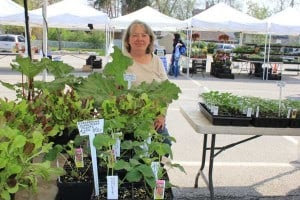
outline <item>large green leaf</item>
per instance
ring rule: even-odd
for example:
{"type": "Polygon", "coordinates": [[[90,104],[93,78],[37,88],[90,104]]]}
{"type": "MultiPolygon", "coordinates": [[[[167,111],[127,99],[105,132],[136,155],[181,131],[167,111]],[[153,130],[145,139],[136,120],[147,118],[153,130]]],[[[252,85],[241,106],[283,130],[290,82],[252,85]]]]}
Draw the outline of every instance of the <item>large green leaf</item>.
{"type": "Polygon", "coordinates": [[[125,86],[128,84],[126,83],[128,82],[124,81],[124,76],[125,72],[130,65],[132,65],[133,61],[128,57],[122,54],[122,52],[119,48],[115,47],[114,48],[114,52],[111,56],[113,60],[112,62],[108,63],[105,67],[103,72],[105,76],[109,77],[113,77],[118,85],[125,86]]]}
{"type": "Polygon", "coordinates": [[[40,73],[46,68],[44,64],[40,62],[34,62],[29,58],[23,58],[17,55],[16,60],[17,63],[12,63],[11,65],[13,70],[14,70],[18,71],[22,73],[29,78],[33,78],[40,73]]]}
{"type": "Polygon", "coordinates": [[[47,68],[50,73],[54,75],[55,78],[60,78],[64,77],[70,73],[74,70],[74,68],[67,64],[62,62],[52,61],[46,58],[43,58],[41,61],[42,65],[44,65],[46,69],[47,68]]]}
{"type": "Polygon", "coordinates": [[[142,175],[138,170],[134,169],[133,169],[126,174],[126,179],[130,182],[137,182],[141,180],[142,176],[142,175]]]}

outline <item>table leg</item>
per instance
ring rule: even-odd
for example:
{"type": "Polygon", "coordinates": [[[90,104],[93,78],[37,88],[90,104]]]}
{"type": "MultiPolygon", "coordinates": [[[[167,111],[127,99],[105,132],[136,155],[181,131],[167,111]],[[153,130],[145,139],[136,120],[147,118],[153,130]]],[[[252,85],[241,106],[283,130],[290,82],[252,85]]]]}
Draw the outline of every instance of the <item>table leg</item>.
{"type": "Polygon", "coordinates": [[[211,143],[210,151],[210,155],[209,172],[209,184],[210,196],[211,200],[214,200],[214,192],[213,183],[213,179],[212,174],[213,176],[213,171],[214,155],[215,143],[216,135],[214,134],[212,134],[211,143]]]}
{"type": "Polygon", "coordinates": [[[194,187],[197,188],[198,186],[198,181],[201,171],[204,169],[205,165],[206,158],[207,142],[207,134],[204,134],[203,147],[202,157],[202,161],[200,169],[199,169],[195,179],[194,187]]]}

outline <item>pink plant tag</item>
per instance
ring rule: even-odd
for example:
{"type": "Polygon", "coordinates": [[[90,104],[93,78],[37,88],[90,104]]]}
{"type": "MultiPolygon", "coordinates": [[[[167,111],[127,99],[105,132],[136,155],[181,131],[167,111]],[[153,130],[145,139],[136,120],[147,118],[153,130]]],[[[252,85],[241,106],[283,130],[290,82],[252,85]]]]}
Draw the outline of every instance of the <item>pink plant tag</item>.
{"type": "Polygon", "coordinates": [[[85,167],[84,166],[83,157],[83,149],[81,148],[76,148],[75,151],[75,163],[76,167],[81,168],[85,167]]]}
{"type": "Polygon", "coordinates": [[[154,199],[164,199],[165,184],[165,180],[156,180],[156,186],[154,192],[154,199]]]}

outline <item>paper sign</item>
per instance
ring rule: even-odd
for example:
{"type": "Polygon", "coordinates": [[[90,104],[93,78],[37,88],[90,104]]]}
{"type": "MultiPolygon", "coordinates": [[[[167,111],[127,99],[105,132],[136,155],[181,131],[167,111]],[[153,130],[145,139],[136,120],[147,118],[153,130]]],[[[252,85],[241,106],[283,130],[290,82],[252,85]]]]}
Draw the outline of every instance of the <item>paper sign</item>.
{"type": "Polygon", "coordinates": [[[107,176],[107,199],[118,199],[118,176],[107,176]]]}
{"type": "Polygon", "coordinates": [[[103,133],[103,129],[104,121],[103,119],[95,119],[97,120],[93,120],[83,121],[77,122],[78,129],[81,136],[89,135],[94,134],[103,133]]]}
{"type": "Polygon", "coordinates": [[[156,183],[156,185],[154,193],[154,199],[164,199],[165,182],[165,180],[157,180],[156,183]]]}
{"type": "Polygon", "coordinates": [[[116,159],[117,156],[118,157],[120,157],[120,139],[118,138],[117,137],[116,142],[113,146],[112,148],[116,159]]]}
{"type": "Polygon", "coordinates": [[[75,151],[75,163],[76,167],[81,168],[85,167],[84,166],[83,157],[83,149],[81,148],[76,148],[75,151]]]}
{"type": "Polygon", "coordinates": [[[160,166],[159,162],[152,162],[151,165],[151,167],[156,181],[158,179],[158,175],[159,167],[160,166]]]}
{"type": "Polygon", "coordinates": [[[128,82],[128,89],[132,88],[131,87],[131,83],[135,81],[136,81],[136,75],[132,74],[127,74],[129,73],[125,74],[124,75],[124,80],[128,82]]]}

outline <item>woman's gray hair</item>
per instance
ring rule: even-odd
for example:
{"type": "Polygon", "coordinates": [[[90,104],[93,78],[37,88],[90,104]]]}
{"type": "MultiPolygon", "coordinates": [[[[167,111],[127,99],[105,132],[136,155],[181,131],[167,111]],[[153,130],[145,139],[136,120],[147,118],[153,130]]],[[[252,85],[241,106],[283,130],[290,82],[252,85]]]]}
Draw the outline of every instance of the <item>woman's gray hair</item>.
{"type": "Polygon", "coordinates": [[[129,25],[125,32],[125,33],[123,37],[123,44],[125,49],[129,54],[131,50],[131,48],[129,42],[129,38],[133,27],[136,25],[140,25],[144,27],[146,34],[148,34],[150,38],[150,43],[146,50],[146,54],[153,52],[154,48],[154,42],[155,36],[151,28],[145,23],[141,21],[137,20],[135,20],[129,25]]]}

